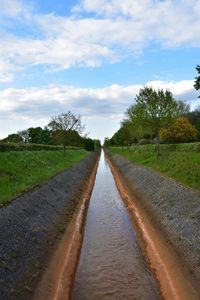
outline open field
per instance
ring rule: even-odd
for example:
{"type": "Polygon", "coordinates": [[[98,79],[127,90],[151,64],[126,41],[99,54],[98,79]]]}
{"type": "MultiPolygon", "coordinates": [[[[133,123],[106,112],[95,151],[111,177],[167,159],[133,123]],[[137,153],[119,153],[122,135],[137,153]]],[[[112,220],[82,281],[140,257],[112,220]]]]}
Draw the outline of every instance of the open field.
{"type": "Polygon", "coordinates": [[[124,150],[120,147],[113,147],[109,148],[112,152],[120,155],[124,156],[135,163],[143,165],[165,174],[190,187],[200,191],[200,143],[192,143],[188,144],[181,144],[165,145],[161,145],[161,156],[157,160],[155,149],[155,145],[131,146],[130,151],[127,149],[124,150]]]}
{"type": "Polygon", "coordinates": [[[88,152],[85,150],[67,150],[65,157],[62,150],[54,151],[49,151],[43,150],[41,151],[22,151],[0,152],[0,205],[7,203],[14,197],[27,190],[44,181],[50,177],[56,174],[78,162],[87,156],[88,152]]]}

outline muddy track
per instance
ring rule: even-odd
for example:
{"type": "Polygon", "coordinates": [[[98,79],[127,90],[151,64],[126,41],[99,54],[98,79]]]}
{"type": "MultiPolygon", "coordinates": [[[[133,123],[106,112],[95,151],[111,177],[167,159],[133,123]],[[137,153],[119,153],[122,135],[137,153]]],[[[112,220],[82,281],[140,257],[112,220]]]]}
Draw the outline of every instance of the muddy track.
{"type": "Polygon", "coordinates": [[[21,196],[16,199],[7,206],[0,209],[0,299],[8,300],[17,299],[30,299],[37,283],[40,279],[44,269],[49,263],[49,259],[56,249],[58,244],[78,205],[91,173],[97,160],[98,154],[92,152],[86,159],[54,177],[44,184],[21,196]]]}

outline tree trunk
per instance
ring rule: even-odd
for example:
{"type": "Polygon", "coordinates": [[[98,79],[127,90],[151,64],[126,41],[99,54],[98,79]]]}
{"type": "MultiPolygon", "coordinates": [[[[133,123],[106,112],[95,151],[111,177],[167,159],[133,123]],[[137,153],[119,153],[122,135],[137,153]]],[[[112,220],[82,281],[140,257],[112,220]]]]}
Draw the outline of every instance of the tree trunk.
{"type": "Polygon", "coordinates": [[[160,149],[160,140],[159,131],[158,129],[156,133],[157,143],[157,156],[158,158],[161,154],[160,149]]]}
{"type": "Polygon", "coordinates": [[[130,153],[130,143],[128,141],[128,150],[130,153]]]}

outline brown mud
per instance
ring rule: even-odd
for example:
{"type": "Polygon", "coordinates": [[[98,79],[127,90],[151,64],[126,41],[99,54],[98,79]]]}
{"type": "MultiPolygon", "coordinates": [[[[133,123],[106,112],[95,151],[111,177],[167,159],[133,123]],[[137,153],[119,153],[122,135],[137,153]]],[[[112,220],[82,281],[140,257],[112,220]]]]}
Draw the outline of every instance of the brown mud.
{"type": "Polygon", "coordinates": [[[155,274],[155,275],[159,282],[162,295],[164,299],[169,300],[175,299],[180,300],[192,300],[199,299],[200,297],[192,281],[185,272],[183,267],[181,265],[177,256],[173,249],[169,246],[162,233],[159,229],[153,225],[154,223],[144,209],[142,209],[137,200],[129,188],[124,179],[113,163],[111,159],[108,158],[111,170],[122,198],[125,202],[134,223],[137,227],[138,236],[144,250],[149,261],[151,267],[155,274]]]}

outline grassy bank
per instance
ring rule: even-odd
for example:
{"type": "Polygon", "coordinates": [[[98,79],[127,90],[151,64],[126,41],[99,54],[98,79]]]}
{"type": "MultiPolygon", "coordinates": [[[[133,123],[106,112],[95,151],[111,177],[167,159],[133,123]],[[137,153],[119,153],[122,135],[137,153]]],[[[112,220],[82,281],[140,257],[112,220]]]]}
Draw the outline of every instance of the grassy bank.
{"type": "Polygon", "coordinates": [[[157,159],[155,149],[155,145],[151,145],[135,146],[131,147],[130,151],[124,150],[120,147],[113,147],[109,149],[114,153],[124,156],[135,163],[143,165],[165,174],[190,187],[196,189],[200,191],[200,143],[193,143],[191,144],[163,145],[161,147],[161,157],[157,159]]]}
{"type": "Polygon", "coordinates": [[[63,155],[63,151],[48,151],[45,150],[41,151],[25,151],[19,152],[15,151],[9,152],[0,152],[0,205],[7,203],[14,197],[18,195],[22,192],[29,189],[34,186],[44,181],[50,177],[71,166],[75,163],[80,161],[88,155],[88,152],[84,150],[67,150],[65,156],[63,155]]]}

